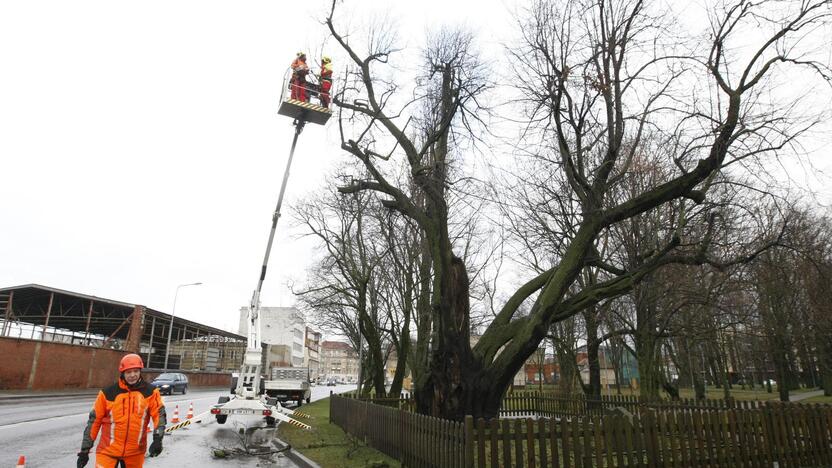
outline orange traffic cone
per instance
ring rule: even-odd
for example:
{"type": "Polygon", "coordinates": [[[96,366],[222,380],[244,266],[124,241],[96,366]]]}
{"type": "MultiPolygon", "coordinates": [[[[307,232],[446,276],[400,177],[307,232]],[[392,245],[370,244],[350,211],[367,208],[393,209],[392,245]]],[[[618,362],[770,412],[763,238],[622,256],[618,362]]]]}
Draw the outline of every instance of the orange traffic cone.
{"type": "Polygon", "coordinates": [[[25,456],[21,455],[18,460],[16,467],[17,468],[25,468],[25,456]]]}
{"type": "Polygon", "coordinates": [[[179,414],[178,405],[176,405],[175,408],[172,420],[171,421],[172,424],[176,424],[180,422],[179,418],[179,414]]]}
{"type": "Polygon", "coordinates": [[[193,407],[192,402],[189,404],[189,408],[186,417],[186,419],[190,420],[191,419],[194,417],[193,411],[193,407]]]}

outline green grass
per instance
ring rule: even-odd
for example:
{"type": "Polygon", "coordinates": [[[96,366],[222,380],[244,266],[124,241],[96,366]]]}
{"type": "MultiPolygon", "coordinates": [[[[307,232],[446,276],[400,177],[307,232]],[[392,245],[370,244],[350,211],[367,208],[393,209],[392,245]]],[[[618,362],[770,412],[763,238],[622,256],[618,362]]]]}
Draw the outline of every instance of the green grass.
{"type": "Polygon", "coordinates": [[[298,420],[312,426],[312,430],[304,430],[285,423],[279,425],[278,432],[280,438],[291,445],[296,450],[325,468],[338,468],[397,467],[401,466],[399,462],[367,446],[344,433],[338,426],[329,423],[329,399],[327,398],[302,407],[298,410],[311,416],[311,420],[302,418],[298,420]]]}
{"type": "Polygon", "coordinates": [[[821,395],[803,400],[801,400],[801,403],[821,403],[832,404],[832,396],[825,396],[821,395]]]}
{"type": "MultiPolygon", "coordinates": [[[[765,387],[755,386],[754,390],[746,389],[742,389],[740,385],[735,385],[730,390],[731,397],[737,400],[756,400],[763,401],[779,399],[778,391],[776,385],[772,386],[772,391],[770,394],[765,387]]],[[[706,398],[711,399],[724,399],[724,394],[723,389],[712,386],[706,387],[706,398]]],[[[690,388],[685,387],[680,389],[680,398],[694,398],[694,391],[690,388]]],[[[639,391],[634,391],[627,387],[621,388],[621,395],[626,396],[639,396],[639,391]]],[[[517,387],[516,391],[539,391],[538,385],[529,385],[522,389],[517,387]]],[[[615,388],[605,389],[601,392],[603,396],[612,395],[618,395],[615,388]]],[[[813,388],[803,388],[790,391],[790,394],[796,394],[816,390],[813,388]]],[[[543,392],[557,392],[557,387],[552,385],[543,385],[543,392]]],[[[659,394],[664,399],[669,399],[668,395],[663,391],[659,394]]],[[[576,391],[572,393],[578,395],[581,391],[576,391]]]]}
{"type": "MultiPolygon", "coordinates": [[[[772,392],[768,393],[765,388],[755,387],[755,390],[743,390],[738,386],[735,387],[729,391],[731,397],[737,400],[758,400],[762,401],[779,399],[776,387],[773,387],[772,392]]],[[[706,398],[711,399],[724,399],[724,393],[722,388],[710,387],[706,387],[706,398]]],[[[689,388],[680,388],[680,398],[694,398],[694,391],[689,388]]]]}

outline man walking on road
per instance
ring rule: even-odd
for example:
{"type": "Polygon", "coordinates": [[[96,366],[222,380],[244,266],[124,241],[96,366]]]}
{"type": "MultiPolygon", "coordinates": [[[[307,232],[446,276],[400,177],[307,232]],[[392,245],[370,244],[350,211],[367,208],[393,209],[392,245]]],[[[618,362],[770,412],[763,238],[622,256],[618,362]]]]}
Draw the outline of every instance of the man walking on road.
{"type": "Polygon", "coordinates": [[[154,420],[153,441],[147,454],[153,458],[161,453],[166,420],[166,413],[159,391],[142,379],[141,370],[144,366],[142,359],[136,354],[128,354],[122,358],[119,367],[120,376],[118,382],[101,390],[98,395],[83,434],[81,450],[78,454],[77,467],[81,468],[87,465],[90,451],[100,431],[101,436],[96,451],[95,468],[114,468],[119,464],[128,468],[139,468],[143,466],[147,444],[146,432],[149,421],[154,420]]]}

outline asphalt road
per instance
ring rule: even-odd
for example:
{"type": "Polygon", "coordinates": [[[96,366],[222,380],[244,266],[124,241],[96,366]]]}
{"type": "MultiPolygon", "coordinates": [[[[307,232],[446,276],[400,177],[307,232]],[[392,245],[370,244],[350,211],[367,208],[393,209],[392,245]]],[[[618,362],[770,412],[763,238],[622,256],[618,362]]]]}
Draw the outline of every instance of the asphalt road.
{"type": "MultiPolygon", "coordinates": [[[[94,399],[94,395],[5,400],[0,400],[0,467],[14,466],[20,454],[26,456],[26,467],[64,467],[75,466],[76,454],[80,446],[82,432],[94,399]]],[[[245,436],[250,444],[267,446],[275,430],[266,428],[262,418],[252,417],[229,418],[225,425],[218,425],[213,417],[208,414],[203,423],[173,432],[164,439],[164,451],[158,458],[147,458],[145,466],[170,467],[190,465],[225,466],[258,466],[291,467],[296,466],[283,455],[273,455],[266,457],[243,455],[222,459],[215,459],[212,455],[214,449],[233,449],[242,447],[241,438],[245,436]]],[[[164,396],[169,420],[178,404],[180,420],[185,418],[189,403],[193,403],[195,415],[207,412],[220,396],[228,395],[228,391],[192,389],[187,395],[164,396]]],[[[339,393],[352,389],[356,386],[342,385],[334,387],[313,386],[312,401],[329,396],[330,390],[339,393]]],[[[94,466],[92,460],[88,467],[94,466]]]]}

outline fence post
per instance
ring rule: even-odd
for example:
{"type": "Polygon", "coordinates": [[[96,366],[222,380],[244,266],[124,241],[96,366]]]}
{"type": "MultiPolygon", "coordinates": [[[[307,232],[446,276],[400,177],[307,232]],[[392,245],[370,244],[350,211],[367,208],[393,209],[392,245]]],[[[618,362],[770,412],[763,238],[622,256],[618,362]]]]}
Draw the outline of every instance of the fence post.
{"type": "Polygon", "coordinates": [[[464,462],[463,466],[466,468],[472,468],[474,465],[474,421],[472,415],[466,415],[464,421],[464,462]]]}
{"type": "Polygon", "coordinates": [[[329,397],[330,401],[329,406],[330,406],[329,417],[329,422],[331,425],[332,421],[333,405],[333,400],[332,395],[333,397],[333,391],[331,390],[329,391],[330,395],[329,397]]]}

